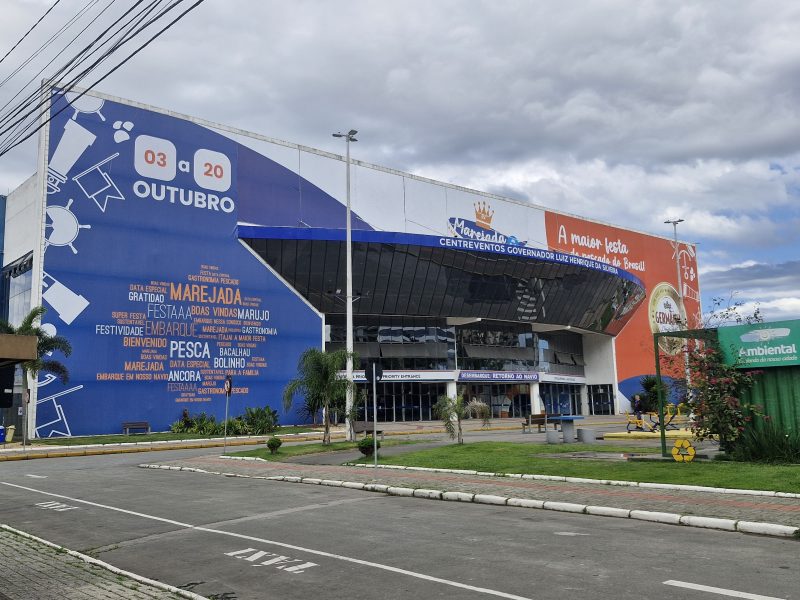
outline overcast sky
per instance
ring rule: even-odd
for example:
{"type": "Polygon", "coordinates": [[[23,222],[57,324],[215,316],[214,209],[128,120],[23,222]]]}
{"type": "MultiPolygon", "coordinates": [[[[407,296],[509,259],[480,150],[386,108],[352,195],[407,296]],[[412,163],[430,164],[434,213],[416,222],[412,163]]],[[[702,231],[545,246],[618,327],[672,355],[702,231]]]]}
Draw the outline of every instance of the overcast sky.
{"type": "MultiPolygon", "coordinates": [[[[678,236],[698,244],[703,301],[734,295],[751,312],[755,301],[768,321],[800,316],[800,2],[548,1],[326,1],[209,0],[99,86],[100,91],[341,154],[341,145],[329,133],[353,127],[360,132],[354,158],[661,235],[673,234],[666,218],[684,218],[678,236]]],[[[53,0],[0,0],[2,55],[33,23],[53,0]]],[[[63,0],[24,43],[0,65],[2,80],[87,1],[63,0]]],[[[0,158],[0,194],[14,188],[35,170],[35,142],[0,158]]],[[[2,105],[49,60],[43,55],[0,88],[2,105]]],[[[106,15],[120,14],[133,0],[117,0],[106,15]]]]}

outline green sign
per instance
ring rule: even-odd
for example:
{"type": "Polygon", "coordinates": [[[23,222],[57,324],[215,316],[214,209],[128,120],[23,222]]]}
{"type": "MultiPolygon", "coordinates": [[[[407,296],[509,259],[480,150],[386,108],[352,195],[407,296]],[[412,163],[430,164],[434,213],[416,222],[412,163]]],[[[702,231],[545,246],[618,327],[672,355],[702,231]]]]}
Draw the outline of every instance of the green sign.
{"type": "Polygon", "coordinates": [[[742,368],[787,366],[800,364],[800,320],[785,321],[719,328],[718,333],[719,342],[726,364],[735,365],[742,368]]]}

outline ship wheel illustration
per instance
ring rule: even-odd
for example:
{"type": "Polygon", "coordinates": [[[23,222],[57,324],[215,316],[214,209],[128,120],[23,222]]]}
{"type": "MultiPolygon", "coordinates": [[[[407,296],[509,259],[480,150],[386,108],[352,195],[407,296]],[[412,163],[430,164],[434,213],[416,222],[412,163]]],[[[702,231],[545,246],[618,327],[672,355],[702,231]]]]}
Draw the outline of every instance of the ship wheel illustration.
{"type": "Polygon", "coordinates": [[[51,245],[56,246],[69,246],[74,254],[78,253],[77,249],[72,245],[74,241],[78,236],[80,229],[90,229],[92,225],[81,225],[75,215],[70,209],[74,199],[70,199],[65,206],[48,206],[45,211],[49,221],[47,225],[51,230],[49,234],[46,238],[46,248],[51,245]]]}

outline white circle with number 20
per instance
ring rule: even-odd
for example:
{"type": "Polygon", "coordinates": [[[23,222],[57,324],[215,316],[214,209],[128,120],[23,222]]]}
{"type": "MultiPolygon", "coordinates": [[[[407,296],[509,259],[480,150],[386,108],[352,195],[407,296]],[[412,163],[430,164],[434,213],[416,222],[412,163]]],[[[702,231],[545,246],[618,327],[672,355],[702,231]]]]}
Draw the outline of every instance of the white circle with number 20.
{"type": "Polygon", "coordinates": [[[193,173],[196,183],[203,188],[215,191],[222,192],[226,191],[230,188],[231,182],[231,162],[225,154],[207,149],[200,149],[195,152],[193,164],[193,173]]]}

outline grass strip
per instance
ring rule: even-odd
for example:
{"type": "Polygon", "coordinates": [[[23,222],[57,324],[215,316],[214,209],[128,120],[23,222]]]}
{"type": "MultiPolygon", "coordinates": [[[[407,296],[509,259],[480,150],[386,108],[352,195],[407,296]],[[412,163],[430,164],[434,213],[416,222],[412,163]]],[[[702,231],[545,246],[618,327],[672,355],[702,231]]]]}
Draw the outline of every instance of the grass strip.
{"type": "MultiPolygon", "coordinates": [[[[283,444],[276,454],[271,454],[269,450],[265,448],[259,448],[229,454],[233,456],[256,457],[267,460],[279,462],[293,457],[305,455],[316,454],[340,451],[357,450],[358,448],[355,442],[340,441],[325,445],[321,443],[294,444],[290,445],[283,444]]],[[[392,446],[406,445],[421,443],[419,440],[386,440],[381,442],[381,448],[392,446]]]]}
{"type": "Polygon", "coordinates": [[[751,489],[800,493],[800,466],[774,465],[719,461],[696,461],[688,463],[669,461],[637,461],[559,458],[540,455],[587,451],[625,453],[629,452],[644,453],[648,449],[617,446],[566,444],[557,447],[546,445],[523,444],[507,442],[477,442],[461,445],[452,445],[382,458],[381,463],[435,468],[466,469],[489,472],[537,474],[660,483],[707,486],[738,489],[751,489]]]}
{"type": "MultiPolygon", "coordinates": [[[[224,435],[206,435],[195,433],[156,432],[149,434],[132,434],[128,435],[120,434],[73,437],[63,437],[32,440],[32,445],[51,445],[66,446],[100,444],[111,444],[162,441],[177,441],[191,439],[222,439],[224,435]]],[[[278,428],[271,434],[265,435],[282,435],[298,433],[317,432],[321,434],[323,430],[310,427],[303,427],[288,426],[278,428]]]]}

